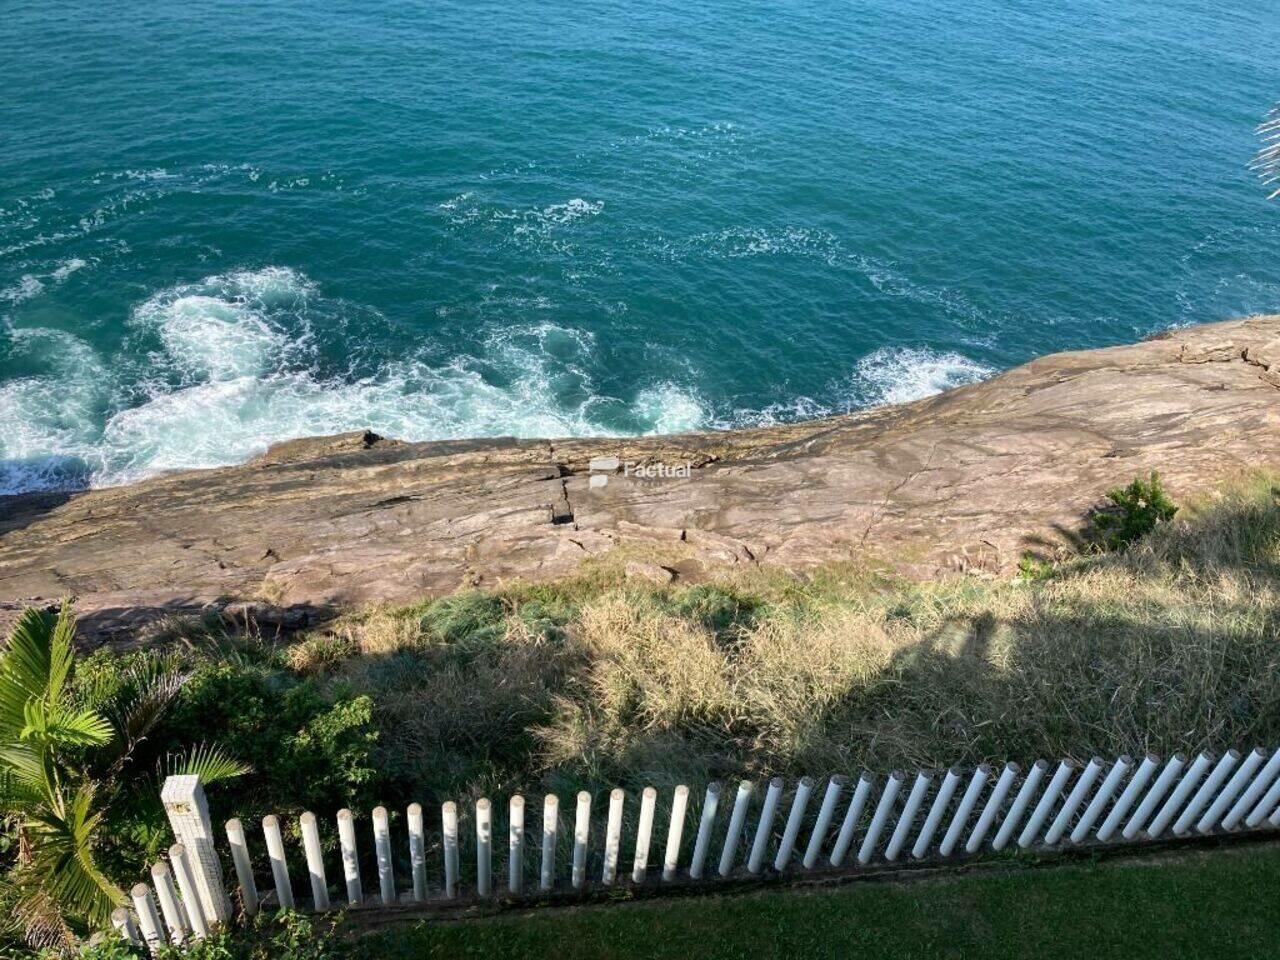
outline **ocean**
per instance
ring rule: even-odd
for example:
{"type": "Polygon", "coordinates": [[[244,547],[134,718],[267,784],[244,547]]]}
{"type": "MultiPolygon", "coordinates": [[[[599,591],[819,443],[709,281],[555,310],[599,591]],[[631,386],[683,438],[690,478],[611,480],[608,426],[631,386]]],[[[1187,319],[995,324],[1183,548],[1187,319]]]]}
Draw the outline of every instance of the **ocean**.
{"type": "Polygon", "coordinates": [[[925,396],[1053,351],[1123,343],[1167,327],[1280,309],[1280,210],[1248,170],[1257,123],[1280,94],[1280,10],[1273,0],[915,0],[643,2],[209,2],[9,3],[0,24],[0,492],[115,485],[174,469],[236,464],[281,439],[365,428],[404,439],[646,434],[777,423],[925,396]]]}

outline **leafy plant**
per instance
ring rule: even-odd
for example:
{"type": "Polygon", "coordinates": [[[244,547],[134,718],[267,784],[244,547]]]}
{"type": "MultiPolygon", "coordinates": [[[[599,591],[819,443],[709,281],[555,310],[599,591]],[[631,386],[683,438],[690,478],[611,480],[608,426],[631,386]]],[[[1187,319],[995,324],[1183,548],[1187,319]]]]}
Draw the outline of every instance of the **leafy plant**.
{"type": "Polygon", "coordinates": [[[1018,565],[1018,578],[1024,581],[1033,582],[1045,581],[1052,578],[1054,573],[1054,563],[1028,554],[1020,558],[1018,565]]]}
{"type": "MultiPolygon", "coordinates": [[[[342,920],[317,919],[289,910],[263,912],[235,927],[222,929],[202,940],[181,946],[164,945],[156,955],[157,960],[342,960],[355,956],[354,945],[336,934],[342,920]]],[[[80,953],[83,960],[148,960],[149,956],[143,948],[132,946],[122,939],[111,936],[80,953]]]]}
{"type": "Polygon", "coordinates": [[[1152,471],[1149,479],[1135,478],[1128,486],[1111,490],[1106,494],[1114,508],[1095,513],[1091,520],[1099,545],[1108,550],[1121,550],[1149,533],[1159,524],[1171,520],[1178,509],[1164,489],[1157,473],[1152,471]]]}
{"type": "MultiPolygon", "coordinates": [[[[112,678],[109,690],[99,689],[96,704],[79,697],[73,684],[76,627],[68,605],[56,617],[36,609],[25,610],[14,626],[0,664],[0,809],[18,837],[16,860],[6,879],[16,916],[30,945],[68,952],[86,927],[106,927],[111,910],[126,900],[101,863],[100,849],[121,803],[139,798],[140,778],[133,776],[141,747],[174,700],[183,680],[160,659],[143,660],[131,671],[112,678]]],[[[201,746],[164,758],[162,773],[199,773],[207,783],[241,774],[245,770],[216,747],[201,746]]],[[[150,790],[150,801],[158,807],[157,790],[150,790]]]]}

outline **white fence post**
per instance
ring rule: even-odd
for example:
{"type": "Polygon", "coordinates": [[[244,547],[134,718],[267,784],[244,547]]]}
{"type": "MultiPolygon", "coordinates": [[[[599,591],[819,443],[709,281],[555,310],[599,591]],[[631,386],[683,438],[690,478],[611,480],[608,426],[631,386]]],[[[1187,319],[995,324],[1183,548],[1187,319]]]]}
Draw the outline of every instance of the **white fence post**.
{"type": "Polygon", "coordinates": [[[425,826],[422,806],[416,802],[409,805],[406,812],[406,817],[409,839],[410,859],[413,889],[413,897],[416,902],[422,902],[426,900],[427,886],[425,842],[425,826]]]}
{"type": "Polygon", "coordinates": [[[571,883],[572,889],[582,889],[586,881],[586,869],[589,846],[590,822],[592,799],[590,792],[584,790],[578,793],[575,820],[571,883]]]}
{"type": "Polygon", "coordinates": [[[811,869],[815,866],[823,844],[829,831],[839,799],[848,780],[845,776],[837,774],[830,777],[811,835],[802,860],[802,865],[807,869],[811,869]]]}
{"type": "Polygon", "coordinates": [[[1134,776],[1118,799],[1097,833],[1097,840],[1104,842],[1109,840],[1141,792],[1154,774],[1160,759],[1152,754],[1148,754],[1143,760],[1134,776]]]}
{"type": "Polygon", "coordinates": [[[602,873],[602,883],[606,885],[615,883],[618,866],[625,798],[625,792],[618,787],[611,791],[606,831],[604,859],[602,873]]]}
{"type": "Polygon", "coordinates": [[[1233,749],[1227,751],[1221,758],[1201,787],[1196,793],[1184,811],[1174,823],[1173,830],[1175,835],[1182,836],[1188,831],[1197,817],[1224,782],[1241,758],[1239,752],[1233,749]]]}
{"type": "Polygon", "coordinates": [[[786,869],[790,862],[794,848],[814,785],[814,779],[804,775],[800,780],[795,793],[784,831],[774,862],[774,869],[780,872],[786,869]]]}
{"type": "Polygon", "coordinates": [[[388,811],[383,805],[374,808],[372,818],[375,842],[375,856],[378,870],[381,901],[385,905],[395,905],[396,899],[388,811]]]}
{"type": "Polygon", "coordinates": [[[314,909],[318,911],[324,911],[330,908],[325,870],[317,823],[314,814],[310,812],[304,812],[300,818],[300,828],[302,835],[305,856],[312,893],[314,909]]]}
{"type": "Polygon", "coordinates": [[[732,871],[737,849],[744,827],[753,786],[751,781],[744,780],[739,783],[718,867],[719,876],[727,877],[732,871]]]}
{"type": "Polygon", "coordinates": [[[169,853],[172,871],[182,897],[184,912],[193,934],[198,939],[205,939],[209,933],[209,927],[200,902],[199,893],[185,848],[180,844],[175,844],[170,847],[169,853]]]}
{"type": "Polygon", "coordinates": [[[1071,819],[1086,797],[1093,784],[1101,774],[1102,762],[1100,758],[1092,758],[1080,776],[1057,816],[1046,833],[1044,839],[1045,844],[1051,846],[1056,845],[1070,824],[1071,819]]]}
{"type": "Polygon", "coordinates": [[[885,859],[891,863],[896,860],[909,835],[921,806],[932,783],[932,776],[925,771],[919,772],[910,792],[903,810],[885,851],[885,859]]]}
{"type": "Polygon", "coordinates": [[[1007,762],[966,844],[965,851],[971,854],[978,850],[990,829],[1005,800],[1010,792],[1020,770],[1019,764],[1007,762]]]}
{"type": "Polygon", "coordinates": [[[1062,793],[1075,767],[1074,761],[1064,759],[1060,763],[1053,777],[1042,796],[1017,841],[1020,848],[1025,849],[1031,846],[1052,809],[1053,805],[1062,793]]]}
{"type": "Polygon", "coordinates": [[[477,875],[477,894],[482,897],[492,896],[492,808],[491,803],[486,797],[476,801],[475,809],[477,875]]]}
{"type": "Polygon", "coordinates": [[[1124,840],[1132,840],[1146,824],[1160,802],[1168,792],[1186,764],[1186,757],[1180,753],[1175,753],[1169,760],[1121,833],[1124,840]]]}
{"type": "Polygon", "coordinates": [[[1257,748],[1248,755],[1196,825],[1197,832],[1204,834],[1212,830],[1227,811],[1232,802],[1247,785],[1266,758],[1266,751],[1261,748],[1257,748]]]}
{"type": "Polygon", "coordinates": [[[445,889],[446,898],[453,899],[458,895],[459,853],[458,844],[459,840],[457,807],[455,801],[447,801],[442,804],[442,824],[444,851],[445,889]]]}
{"type": "Polygon", "coordinates": [[[1201,752],[1193,762],[1146,831],[1151,839],[1158,838],[1209,769],[1213,762],[1211,754],[1201,752]]]}
{"type": "Polygon", "coordinates": [[[1233,830],[1273,782],[1280,773],[1280,749],[1277,749],[1263,768],[1240,797],[1223,820],[1222,827],[1228,830],[1233,830]]]}
{"type": "Polygon", "coordinates": [[[213,828],[205,792],[197,774],[166,777],[160,796],[176,840],[186,849],[206,920],[212,924],[223,924],[231,918],[231,904],[224,887],[222,868],[215,848],[213,828]]]}
{"type": "Polygon", "coordinates": [[[525,804],[522,796],[516,795],[509,799],[508,832],[508,892],[514,895],[523,894],[524,854],[524,845],[525,829],[524,816],[525,804]]]}
{"type": "Polygon", "coordinates": [[[699,826],[689,870],[689,879],[698,880],[702,879],[706,857],[709,851],[722,786],[719,781],[714,781],[707,787],[699,820],[699,826]]]}
{"type": "Polygon", "coordinates": [[[858,864],[866,865],[872,858],[877,844],[892,810],[893,804],[906,776],[901,771],[894,771],[889,776],[857,856],[858,864]]]}
{"type": "Polygon", "coordinates": [[[921,859],[927,854],[930,843],[961,780],[961,768],[953,766],[947,772],[932,805],[912,850],[912,856],[917,859],[921,859]]]}
{"type": "Polygon", "coordinates": [[[118,907],[111,913],[111,921],[113,926],[120,934],[123,939],[136,946],[142,946],[142,939],[129,909],[125,907],[118,907]]]}
{"type": "Polygon", "coordinates": [[[645,881],[652,838],[653,826],[656,809],[657,790],[651,786],[643,788],[639,821],[637,828],[635,854],[633,862],[632,880],[636,885],[645,881]]]}
{"type": "Polygon", "coordinates": [[[558,797],[554,794],[547,794],[544,799],[543,820],[543,838],[540,877],[540,889],[547,892],[553,888],[555,880],[555,851],[558,834],[558,797]]]}
{"type": "Polygon", "coordinates": [[[829,860],[831,866],[836,867],[842,866],[852,842],[855,831],[874,783],[874,778],[868,771],[862,771],[846,812],[829,860]]]}
{"type": "Polygon", "coordinates": [[[748,870],[752,875],[760,872],[770,836],[773,822],[784,785],[782,778],[774,777],[769,782],[748,861],[748,870]]]}
{"type": "Polygon", "coordinates": [[[678,862],[687,808],[689,789],[686,785],[678,785],[674,790],[663,865],[662,880],[667,881],[675,880],[678,869],[678,862]]]}
{"type": "Polygon", "coordinates": [[[1277,780],[1258,802],[1245,820],[1245,825],[1250,828],[1256,828],[1280,802],[1280,780],[1277,780]]]}
{"type": "Polygon", "coordinates": [[[157,952],[165,943],[164,929],[150,888],[144,883],[139,883],[132,888],[130,893],[137,915],[142,935],[152,953],[157,952]]]}
{"type": "Polygon", "coordinates": [[[1039,758],[1032,766],[992,843],[992,850],[1001,851],[1006,847],[1036,792],[1048,768],[1048,761],[1039,758]]]}
{"type": "Polygon", "coordinates": [[[990,767],[984,763],[975,768],[969,783],[939,848],[939,854],[944,857],[950,856],[955,847],[990,776],[990,767]]]}
{"type": "Polygon", "coordinates": [[[275,815],[268,815],[263,818],[262,825],[279,906],[285,909],[293,909],[295,904],[283,841],[278,819],[275,815]]]}
{"type": "Polygon", "coordinates": [[[348,902],[349,906],[360,906],[363,902],[362,885],[353,812],[349,809],[343,808],[337,813],[337,821],[342,862],[348,902]]]}
{"type": "Polygon", "coordinates": [[[174,944],[181,944],[186,938],[189,932],[185,913],[178,899],[169,868],[165,863],[157,863],[151,867],[151,874],[155,891],[165,923],[170,932],[170,938],[174,944]]]}
{"type": "Polygon", "coordinates": [[[1070,839],[1073,844],[1079,844],[1083,842],[1105,806],[1133,765],[1133,759],[1127,755],[1122,755],[1117,760],[1070,834],[1070,839]]]}
{"type": "Polygon", "coordinates": [[[254,878],[243,825],[238,818],[233,818],[224,825],[240,890],[242,903],[245,914],[250,917],[256,914],[259,908],[259,896],[254,878]]]}

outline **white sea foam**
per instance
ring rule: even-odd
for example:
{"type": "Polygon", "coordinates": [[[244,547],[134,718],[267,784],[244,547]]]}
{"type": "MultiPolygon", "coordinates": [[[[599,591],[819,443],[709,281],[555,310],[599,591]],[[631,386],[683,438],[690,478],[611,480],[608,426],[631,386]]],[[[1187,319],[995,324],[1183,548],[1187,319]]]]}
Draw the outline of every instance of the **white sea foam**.
{"type": "Polygon", "coordinates": [[[9,355],[16,361],[45,368],[41,375],[23,377],[0,384],[0,494],[82,485],[96,467],[102,467],[98,426],[107,397],[109,378],[95,352],[80,339],[63,331],[41,328],[11,328],[6,331],[9,355]]]}
{"type": "Polygon", "coordinates": [[[645,425],[645,433],[664,434],[689,432],[707,426],[709,415],[705,405],[695,394],[673,383],[668,382],[642,389],[637,395],[635,402],[635,412],[645,425]]]}
{"type": "Polygon", "coordinates": [[[183,285],[155,295],[133,310],[132,325],[153,330],[164,345],[165,359],[177,367],[186,382],[219,381],[267,374],[291,359],[288,355],[306,344],[306,327],[291,334],[279,324],[279,314],[298,317],[298,309],[315,292],[312,284],[295,272],[281,267],[208,277],[196,284],[183,285]]]}
{"type": "Polygon", "coordinates": [[[39,278],[29,274],[23,276],[16,284],[4,289],[0,289],[0,301],[4,301],[15,305],[38,296],[44,289],[44,285],[39,278]]]}
{"type": "Polygon", "coordinates": [[[49,276],[57,283],[62,283],[72,274],[88,266],[88,262],[82,258],[72,257],[60,261],[58,265],[49,276]]]}
{"type": "Polygon", "coordinates": [[[954,352],[939,353],[926,348],[882,347],[862,359],[857,364],[849,391],[851,406],[858,407],[903,403],[921,399],[955,387],[979,381],[993,374],[995,370],[954,352]]]}
{"type": "MultiPolygon", "coordinates": [[[[475,354],[442,355],[423,347],[379,366],[363,379],[322,372],[311,327],[313,318],[340,323],[344,304],[326,299],[312,282],[294,270],[274,267],[211,276],[162,291],[137,304],[130,317],[130,352],[149,351],[146,371],[106,363],[74,335],[47,329],[8,329],[10,356],[38,373],[0,385],[0,493],[81,485],[105,486],[134,481],[168,470],[222,466],[240,462],[285,439],[367,428],[408,441],[510,435],[525,438],[681,432],[705,428],[787,422],[858,406],[911,400],[986,376],[991,370],[959,354],[909,348],[882,348],[859,362],[851,382],[831,391],[843,402],[798,398],[755,410],[719,411],[682,378],[649,383],[630,400],[608,396],[592,375],[604,366],[594,333],[549,320],[504,325],[490,331],[475,354]]],[[[530,300],[519,308],[554,309],[530,300]]]]}

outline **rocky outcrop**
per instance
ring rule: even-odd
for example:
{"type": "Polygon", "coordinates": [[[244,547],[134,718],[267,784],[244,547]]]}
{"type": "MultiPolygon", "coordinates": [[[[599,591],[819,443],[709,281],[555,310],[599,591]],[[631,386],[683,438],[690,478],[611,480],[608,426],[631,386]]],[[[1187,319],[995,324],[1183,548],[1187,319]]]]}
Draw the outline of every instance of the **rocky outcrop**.
{"type": "Polygon", "coordinates": [[[573,572],[584,560],[620,547],[639,547],[637,562],[689,579],[724,564],[774,563],[798,569],[830,561],[872,559],[919,577],[943,571],[1007,571],[1026,550],[1055,550],[1110,487],[1157,468],[1177,497],[1208,487],[1245,467],[1280,467],[1280,315],[1178,330],[1136,345],[1047,356],[987,381],[914,403],[800,424],[744,431],[619,440],[489,440],[405,444],[368,433],[291,441],[240,467],[168,475],[131,486],[75,494],[0,498],[0,617],[28,603],[75,596],[89,627],[110,636],[162,615],[233,604],[288,629],[323,611],[370,600],[401,600],[511,580],[553,577],[573,572]],[[592,475],[591,459],[618,457],[617,471],[592,475]],[[627,464],[654,467],[645,478],[627,464]]]}

